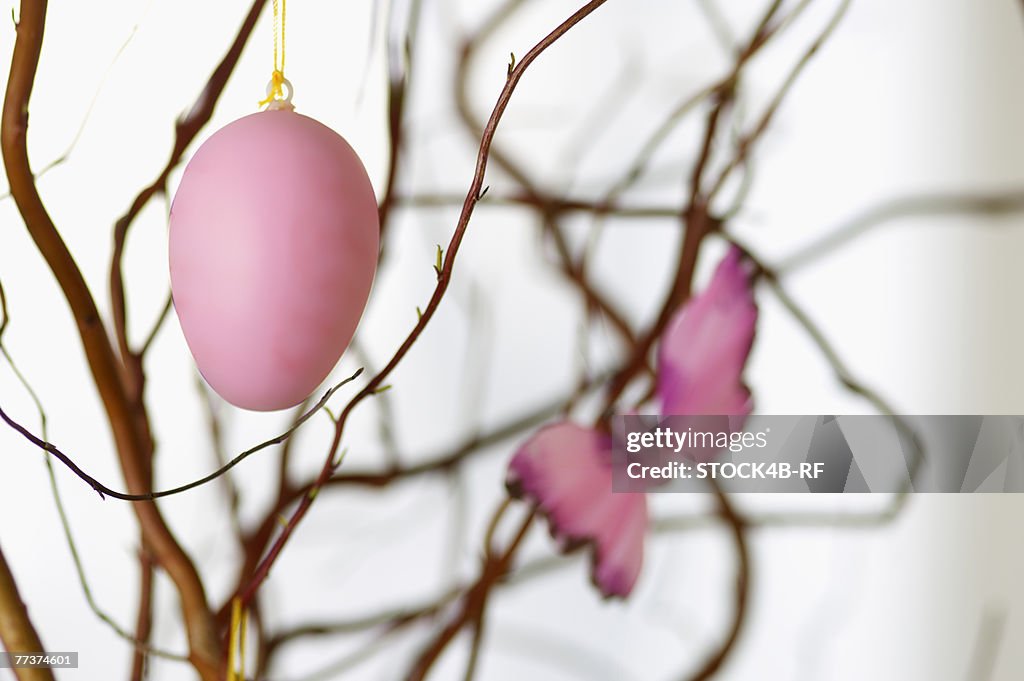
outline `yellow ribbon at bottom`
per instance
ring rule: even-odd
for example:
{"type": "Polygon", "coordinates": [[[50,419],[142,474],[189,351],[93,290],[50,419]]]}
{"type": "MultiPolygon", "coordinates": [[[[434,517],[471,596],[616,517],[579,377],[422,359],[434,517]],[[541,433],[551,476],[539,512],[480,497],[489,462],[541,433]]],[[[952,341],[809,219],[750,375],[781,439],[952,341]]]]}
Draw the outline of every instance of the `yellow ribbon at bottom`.
{"type": "Polygon", "coordinates": [[[247,632],[247,613],[243,610],[240,598],[234,598],[232,605],[232,615],[230,632],[227,671],[227,681],[245,681],[246,636],[247,632]]]}

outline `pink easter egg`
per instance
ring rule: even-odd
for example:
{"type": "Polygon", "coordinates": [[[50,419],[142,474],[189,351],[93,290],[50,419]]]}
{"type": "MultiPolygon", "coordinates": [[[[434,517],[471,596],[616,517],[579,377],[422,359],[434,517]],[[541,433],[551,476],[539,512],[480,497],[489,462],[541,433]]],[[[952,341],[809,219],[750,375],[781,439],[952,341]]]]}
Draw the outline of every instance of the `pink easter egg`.
{"type": "Polygon", "coordinates": [[[314,119],[286,110],[268,110],[244,117],[219,130],[199,148],[185,170],[171,208],[169,254],[170,274],[174,305],[189,347],[203,377],[226,401],[248,410],[269,411],[295,406],[312,393],[329,374],[352,339],[368,298],[377,263],[379,231],[377,205],[371,183],[357,154],[342,137],[314,119]]]}

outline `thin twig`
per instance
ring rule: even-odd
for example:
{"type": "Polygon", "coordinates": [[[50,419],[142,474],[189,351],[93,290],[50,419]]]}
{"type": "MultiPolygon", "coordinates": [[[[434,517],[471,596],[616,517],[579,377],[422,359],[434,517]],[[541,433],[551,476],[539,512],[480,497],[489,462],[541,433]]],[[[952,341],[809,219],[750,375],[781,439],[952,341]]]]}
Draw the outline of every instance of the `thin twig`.
{"type": "MultiPolygon", "coordinates": [[[[99,604],[94,595],[85,572],[84,566],[56,478],[55,470],[50,457],[44,457],[50,489],[79,584],[88,606],[95,616],[104,623],[118,636],[131,644],[136,651],[143,651],[165,659],[183,662],[188,662],[187,656],[154,648],[136,635],[134,636],[117,623],[99,604]]],[[[44,440],[48,438],[48,417],[41,399],[35,389],[16,363],[3,342],[3,336],[10,322],[6,296],[0,281],[0,353],[35,407],[39,418],[41,432],[44,440]]]]}
{"type": "Polygon", "coordinates": [[[711,480],[711,486],[719,507],[718,515],[727,524],[735,547],[737,567],[734,594],[733,614],[725,637],[722,642],[697,670],[686,677],[690,681],[708,681],[720,671],[736,645],[746,619],[746,614],[749,603],[752,565],[746,534],[746,523],[733,507],[728,495],[719,487],[716,481],[711,480]]]}
{"type": "Polygon", "coordinates": [[[473,178],[464,201],[463,207],[439,270],[437,284],[431,297],[414,327],[382,370],[348,403],[339,416],[335,429],[335,434],[319,476],[308,494],[304,496],[251,578],[241,593],[242,602],[247,603],[252,599],[299,523],[308,511],[319,489],[327,483],[336,467],[335,459],[347,418],[359,403],[376,392],[413,346],[434,316],[450,284],[458,251],[483,190],[483,183],[487,168],[490,148],[499,123],[518,84],[532,63],[551,45],[608,0],[591,0],[532,48],[508,74],[507,79],[482,136],[473,178]]]}
{"type": "MultiPolygon", "coordinates": [[[[742,136],[738,142],[733,156],[719,174],[708,193],[709,202],[717,196],[734,170],[745,162],[753,147],[762,137],[788,94],[812,59],[837,29],[850,5],[850,0],[841,0],[835,11],[823,29],[807,48],[792,68],[757,122],[747,134],[742,136]]],[[[794,14],[803,10],[801,5],[794,10],[794,14]]]]}
{"type": "MultiPolygon", "coordinates": [[[[52,170],[67,162],[82,136],[91,117],[96,104],[109,77],[115,66],[137,33],[139,25],[135,24],[117,51],[101,77],[98,84],[72,139],[61,154],[34,172],[34,178],[37,182],[52,170]]],[[[12,197],[10,192],[6,191],[0,195],[0,202],[12,197]]]]}
{"type": "Polygon", "coordinates": [[[55,457],[103,497],[107,496],[124,501],[146,502],[183,493],[211,482],[223,475],[250,456],[266,448],[283,443],[304,423],[323,408],[336,391],[359,376],[361,369],[324,393],[324,396],[292,426],[278,436],[262,442],[238,454],[223,466],[211,473],[199,479],[167,490],[144,493],[126,493],[114,490],[100,482],[80,468],[71,458],[54,445],[39,438],[10,417],[0,407],[0,418],[31,443],[55,457]]]}
{"type": "MultiPolygon", "coordinates": [[[[424,681],[432,668],[447,647],[465,626],[478,622],[481,626],[491,591],[495,585],[501,581],[509,571],[512,561],[528,532],[536,513],[531,511],[522,522],[514,537],[504,552],[497,554],[488,551],[479,577],[473,585],[465,590],[459,611],[438,633],[419,655],[407,676],[407,681],[424,681]]],[[[503,502],[496,513],[492,525],[504,514],[507,507],[503,502]]],[[[473,671],[475,653],[471,652],[468,673],[473,671]]]]}
{"type": "MultiPolygon", "coordinates": [[[[489,158],[521,187],[525,197],[537,213],[544,231],[553,241],[558,258],[560,270],[567,281],[573,285],[581,295],[586,303],[588,311],[597,310],[625,342],[632,344],[634,335],[622,311],[586,277],[582,264],[574,259],[570,251],[567,238],[559,222],[560,213],[546,204],[549,197],[529,175],[525,168],[518,164],[498,144],[493,144],[489,151],[489,158]]],[[[524,5],[524,0],[508,0],[496,8],[477,31],[464,42],[456,68],[454,92],[457,112],[466,130],[476,138],[483,133],[485,127],[474,115],[469,94],[469,75],[476,55],[485,41],[490,37],[517,11],[524,5]]]]}
{"type": "MultiPolygon", "coordinates": [[[[188,111],[175,122],[175,138],[170,157],[154,181],[139,192],[126,213],[114,224],[113,247],[109,276],[109,285],[114,333],[123,360],[128,364],[134,354],[127,337],[127,315],[122,266],[124,247],[130,227],[149,202],[158,195],[165,194],[170,175],[181,162],[187,149],[211,118],[217,103],[252,33],[259,15],[266,4],[266,0],[254,0],[230,46],[211,74],[199,95],[188,111]]],[[[131,376],[132,380],[140,380],[142,376],[131,376]]]]}
{"type": "MultiPolygon", "coordinates": [[[[678,218],[679,208],[674,206],[642,205],[631,206],[615,203],[609,204],[598,201],[557,196],[541,192],[535,195],[529,195],[523,192],[517,193],[501,194],[493,189],[487,193],[487,200],[481,204],[480,208],[501,208],[516,207],[535,210],[542,206],[556,217],[569,213],[592,213],[605,216],[657,221],[678,218]]],[[[396,198],[396,204],[400,207],[420,209],[425,208],[445,209],[461,205],[463,200],[461,196],[442,194],[418,193],[396,198]]]]}
{"type": "Polygon", "coordinates": [[[157,335],[163,326],[173,306],[172,296],[169,293],[161,310],[153,324],[143,343],[140,347],[137,353],[140,358],[144,357],[148,352],[154,341],[157,335]]]}
{"type": "MultiPolygon", "coordinates": [[[[205,415],[214,462],[218,470],[224,469],[228,462],[224,444],[224,435],[218,399],[197,373],[195,377],[195,386],[200,395],[205,415]]],[[[229,472],[225,472],[220,478],[224,489],[231,526],[240,544],[244,542],[242,527],[240,517],[240,495],[236,484],[229,472]]]]}
{"type": "Polygon", "coordinates": [[[617,401],[635,376],[647,363],[648,356],[677,307],[688,299],[701,245],[706,236],[720,227],[719,222],[710,212],[711,195],[703,189],[705,172],[710,162],[715,137],[721,117],[735,97],[735,84],[742,69],[765,45],[773,33],[772,22],[782,4],[781,0],[773,0],[768,6],[744,47],[739,51],[730,74],[719,83],[714,92],[715,99],[706,119],[701,146],[689,177],[688,201],[679,213],[684,228],[671,285],[654,320],[633,346],[629,355],[610,383],[605,397],[601,420],[609,417],[617,401]]]}
{"type": "MultiPolygon", "coordinates": [[[[152,446],[144,407],[137,398],[141,391],[130,391],[124,380],[123,367],[118,361],[102,323],[95,301],[79,269],[38,193],[28,157],[27,142],[29,104],[40,57],[47,7],[46,0],[23,0],[3,107],[0,144],[11,193],[29,233],[61,288],[74,317],[91,372],[106,412],[127,487],[133,493],[144,493],[148,486],[152,446]]],[[[203,681],[219,681],[221,650],[202,581],[192,560],[178,542],[154,504],[137,504],[133,507],[147,546],[151,548],[178,591],[190,649],[190,660],[203,681]]]]}
{"type": "MultiPolygon", "coordinates": [[[[422,0],[412,0],[408,9],[407,23],[400,39],[398,33],[389,24],[386,55],[388,70],[388,119],[389,155],[383,196],[379,205],[380,236],[383,244],[389,231],[391,220],[391,211],[395,204],[404,140],[404,116],[412,71],[416,29],[418,27],[422,0]]],[[[391,3],[390,12],[395,12],[396,3],[391,3]]]]}
{"type": "MultiPolygon", "coordinates": [[[[342,490],[352,487],[382,488],[428,476],[448,476],[474,457],[486,451],[496,451],[492,447],[564,411],[567,404],[603,383],[609,374],[605,372],[582,384],[577,390],[508,418],[487,431],[475,433],[462,441],[435,454],[424,456],[395,457],[401,460],[418,460],[422,463],[388,468],[377,471],[355,471],[335,473],[323,486],[321,491],[342,490]]],[[[283,521],[283,516],[293,504],[309,495],[314,488],[315,480],[295,485],[282,476],[277,497],[252,532],[247,533],[243,563],[238,572],[239,576],[236,588],[226,599],[217,614],[218,621],[225,621],[229,614],[231,601],[238,596],[251,577],[283,521]]],[[[287,450],[294,439],[289,439],[281,450],[287,450]]]]}
{"type": "Polygon", "coordinates": [[[865,235],[870,231],[887,223],[913,217],[944,217],[969,215],[1003,216],[1024,212],[1024,191],[1018,188],[1006,191],[969,193],[939,192],[897,198],[883,202],[834,227],[824,230],[824,235],[780,261],[774,268],[781,277],[819,260],[844,245],[865,235]]]}
{"type": "MultiPolygon", "coordinates": [[[[41,652],[46,650],[29,615],[28,610],[21,597],[12,573],[1,549],[0,551],[0,642],[5,650],[11,653],[26,652],[41,652]]],[[[17,668],[14,673],[18,681],[54,681],[54,675],[49,667],[17,668]]]]}

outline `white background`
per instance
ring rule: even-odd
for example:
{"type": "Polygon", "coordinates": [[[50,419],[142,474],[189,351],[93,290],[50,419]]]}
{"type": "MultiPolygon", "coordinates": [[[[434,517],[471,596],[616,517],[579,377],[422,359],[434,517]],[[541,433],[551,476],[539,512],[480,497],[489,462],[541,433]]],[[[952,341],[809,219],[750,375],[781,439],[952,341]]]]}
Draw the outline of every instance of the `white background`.
{"type": "MultiPolygon", "coordinates": [[[[734,229],[767,258],[779,258],[879,201],[911,194],[1024,187],[1024,18],[1015,0],[860,0],[802,78],[755,157],[756,184],[734,229]]],[[[867,530],[765,530],[754,537],[754,601],[740,646],[721,678],[789,680],[915,679],[965,681],[984,612],[1006,615],[993,679],[1017,679],[1024,668],[1021,575],[1024,567],[1018,498],[917,496],[894,525],[867,530]]],[[[1024,413],[1024,328],[1019,310],[1022,219],[933,217],[895,220],[786,281],[860,377],[908,413],[1024,413]]],[[[190,106],[248,9],[245,0],[52,2],[31,113],[30,154],[36,168],[63,154],[89,116],[68,160],[39,181],[42,196],[106,313],[105,282],[113,223],[167,161],[175,117],[190,106]]],[[[537,226],[523,212],[480,207],[456,269],[456,286],[429,331],[392,378],[400,450],[411,460],[438,452],[467,433],[563,392],[578,365],[579,301],[545,265],[537,226]]],[[[612,0],[542,58],[526,76],[500,129],[497,142],[527,164],[546,188],[596,194],[680,98],[718,75],[727,64],[693,1],[612,0]]],[[[586,582],[582,563],[497,596],[491,611],[482,679],[682,679],[715,644],[729,617],[733,557],[724,531],[704,530],[650,541],[642,582],[627,604],[603,604],[586,582]]],[[[432,478],[386,494],[351,492],[320,498],[265,588],[270,623],[350,617],[429,597],[475,573],[482,524],[498,500],[511,442],[485,456],[461,481],[470,518],[461,532],[452,510],[453,489],[432,478]]],[[[121,487],[110,436],[66,306],[9,199],[0,203],[0,271],[13,320],[4,341],[47,405],[51,438],[101,481],[121,487]]],[[[81,669],[59,679],[109,679],[127,674],[129,651],[87,608],[68,556],[39,452],[5,428],[0,431],[0,541],[48,648],[81,651],[81,669]]],[[[299,110],[339,130],[362,155],[380,195],[386,161],[384,7],[350,1],[293,3],[289,11],[288,68],[299,110]]],[[[474,142],[452,117],[452,67],[461,35],[479,25],[490,2],[425,1],[408,122],[411,140],[402,191],[463,193],[471,180],[474,142]]],[[[759,292],[762,318],[749,375],[761,413],[867,412],[870,406],[841,390],[813,346],[766,290],[759,292]]],[[[391,355],[433,289],[433,244],[447,242],[456,216],[452,210],[402,211],[389,236],[390,263],[380,275],[360,335],[376,367],[391,355]]],[[[190,481],[214,466],[188,351],[172,316],[148,357],[149,405],[155,420],[159,487],[190,481]]],[[[99,498],[70,474],[58,473],[94,594],[126,628],[134,621],[136,528],[126,505],[99,498]]],[[[640,324],[657,306],[678,230],[673,222],[614,222],[599,255],[601,283],[640,324]]],[[[237,555],[218,485],[160,504],[220,603],[230,585],[237,555]]],[[[141,340],[166,297],[166,204],[154,200],[133,227],[126,258],[132,336],[141,340]]],[[[537,0],[482,49],[471,81],[474,110],[484,117],[502,86],[509,52],[520,55],[578,4],[537,0]]],[[[757,112],[836,5],[817,0],[788,35],[756,62],[744,87],[750,112],[757,112]]],[[[203,137],[254,108],[270,72],[270,24],[265,13],[203,137]]],[[[678,205],[697,129],[693,122],[668,142],[635,200],[678,205]]],[[[299,680],[363,641],[341,638],[291,650],[271,678],[299,680]]],[[[349,678],[395,679],[432,630],[427,626],[397,640],[349,678]]],[[[272,492],[274,456],[252,458],[239,469],[244,519],[255,520],[272,492]]],[[[347,432],[348,467],[365,469],[381,463],[372,404],[365,404],[347,432]]],[[[227,411],[229,450],[236,451],[281,431],[289,417],[227,411]]],[[[753,512],[771,506],[852,510],[880,506],[884,499],[746,499],[753,512]]],[[[155,640],[166,649],[182,650],[173,590],[161,581],[155,640]]],[[[299,438],[300,469],[316,469],[328,437],[328,420],[315,419],[299,438]]],[[[0,404],[36,429],[33,407],[7,368],[0,371],[0,404]]],[[[722,2],[734,31],[744,36],[764,3],[722,2]]],[[[455,646],[434,678],[461,678],[464,648],[455,646]]],[[[185,667],[157,661],[152,679],[188,678],[185,667]]],[[[0,21],[0,58],[7,63],[15,35],[10,21],[0,21]]],[[[596,362],[618,349],[599,333],[589,342],[596,362]]],[[[537,530],[527,553],[542,557],[553,547],[537,530]]],[[[657,498],[656,512],[690,507],[687,500],[657,498]]],[[[340,377],[361,364],[349,354],[336,371],[340,377]]],[[[510,185],[496,172],[488,178],[496,195],[510,185]]],[[[718,250],[701,261],[702,282],[718,250]]]]}

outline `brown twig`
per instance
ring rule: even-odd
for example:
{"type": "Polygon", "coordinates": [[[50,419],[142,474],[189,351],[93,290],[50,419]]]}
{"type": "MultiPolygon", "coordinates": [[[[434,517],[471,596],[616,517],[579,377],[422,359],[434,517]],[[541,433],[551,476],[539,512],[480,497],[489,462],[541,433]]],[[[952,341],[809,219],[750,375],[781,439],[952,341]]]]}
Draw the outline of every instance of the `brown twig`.
{"type": "MultiPolygon", "coordinates": [[[[146,492],[152,443],[139,420],[137,405],[133,403],[122,379],[123,374],[107,337],[94,301],[82,275],[51,219],[37,191],[27,153],[27,137],[29,102],[41,51],[47,4],[45,0],[23,0],[4,103],[0,143],[11,192],[30,234],[57,280],[72,311],[93,377],[108,416],[127,486],[135,493],[146,492]]],[[[178,589],[190,646],[192,663],[205,681],[215,681],[219,675],[221,652],[214,630],[212,615],[206,601],[205,590],[194,565],[168,528],[155,504],[147,503],[133,506],[146,541],[178,589]]]]}
{"type": "MultiPolygon", "coordinates": [[[[375,629],[386,631],[435,616],[465,593],[471,585],[463,585],[415,607],[392,609],[342,620],[308,623],[280,631],[269,639],[268,645],[274,650],[301,639],[363,633],[375,629]]],[[[742,515],[742,526],[747,533],[813,529],[830,530],[871,530],[895,521],[904,505],[895,500],[880,511],[848,513],[782,512],[748,514],[742,515]]],[[[557,570],[580,565],[584,557],[579,552],[535,558],[512,571],[493,588],[521,585],[557,570]]],[[[694,513],[656,518],[651,521],[652,538],[664,538],[686,532],[718,530],[722,522],[721,514],[694,513]]]]}
{"type": "Polygon", "coordinates": [[[131,681],[142,681],[146,678],[148,659],[147,648],[152,632],[153,616],[152,612],[155,569],[155,563],[150,553],[143,546],[139,551],[138,558],[140,579],[136,623],[134,638],[140,645],[136,646],[133,653],[130,677],[131,681]]]}
{"type": "MultiPolygon", "coordinates": [[[[482,626],[484,614],[491,592],[495,585],[501,581],[509,571],[513,558],[530,528],[535,515],[532,511],[521,524],[516,534],[504,552],[498,554],[494,553],[489,541],[485,542],[487,549],[481,574],[475,583],[464,592],[461,606],[457,614],[444,626],[431,643],[427,645],[418,657],[406,677],[406,681],[424,681],[433,666],[447,647],[464,627],[471,625],[478,628],[482,626]]],[[[492,521],[491,526],[492,530],[509,506],[503,502],[492,521]]],[[[471,650],[467,674],[471,675],[475,665],[476,654],[471,650]]],[[[474,637],[474,645],[478,647],[481,643],[479,637],[474,637]]]]}
{"type": "MultiPolygon", "coordinates": [[[[40,438],[9,416],[4,410],[0,407],[0,419],[34,445],[57,459],[91,487],[102,497],[111,497],[119,500],[135,502],[151,502],[161,498],[177,495],[205,485],[219,478],[253,454],[286,441],[307,421],[323,408],[336,391],[359,376],[363,370],[361,369],[328,390],[318,402],[289,428],[279,435],[264,441],[242,452],[213,472],[197,480],[168,489],[154,492],[134,493],[117,491],[105,485],[79,467],[73,459],[56,446],[40,438]]],[[[134,507],[139,508],[143,504],[139,504],[134,507]]]]}
{"type": "MultiPolygon", "coordinates": [[[[536,424],[556,411],[571,409],[576,396],[528,413],[491,431],[474,435],[453,448],[409,465],[397,457],[370,470],[337,470],[337,457],[347,417],[360,401],[374,395],[417,340],[446,294],[462,239],[486,189],[482,185],[489,161],[507,169],[518,187],[502,195],[488,194],[484,205],[522,208],[537,217],[557,251],[557,265],[586,302],[588,315],[605,317],[624,340],[628,353],[607,396],[610,411],[627,385],[643,371],[651,375],[650,352],[669,316],[689,294],[690,283],[704,237],[719,230],[726,217],[710,210],[711,200],[735,168],[746,172],[751,152],[800,71],[838,21],[846,2],[825,33],[817,39],[777,93],[760,122],[735,142],[735,153],[717,179],[705,177],[715,165],[722,129],[731,118],[734,128],[743,115],[733,110],[740,73],[752,56],[806,4],[805,0],[781,22],[771,23],[781,3],[774,2],[748,44],[737,47],[734,68],[725,78],[689,96],[640,149],[636,159],[602,199],[574,199],[547,191],[494,144],[494,132],[519,79],[531,60],[602,2],[591,2],[509,70],[509,78],[486,125],[473,122],[466,90],[460,93],[460,115],[481,141],[473,180],[467,196],[400,196],[398,189],[404,134],[402,123],[407,101],[409,71],[389,70],[388,132],[391,146],[384,196],[379,207],[383,234],[396,208],[462,205],[462,210],[438,273],[438,282],[422,317],[386,365],[345,407],[335,424],[334,435],[324,465],[316,479],[300,484],[288,478],[288,459],[294,439],[287,436],[309,416],[305,408],[298,410],[294,427],[285,434],[278,468],[277,499],[253,532],[242,535],[244,554],[235,593],[248,600],[258,630],[260,671],[265,669],[278,649],[300,637],[377,630],[377,642],[414,623],[450,615],[418,661],[411,678],[424,678],[452,641],[467,630],[472,636],[465,677],[473,678],[481,650],[488,603],[496,587],[542,573],[534,564],[509,573],[512,557],[530,525],[527,521],[504,554],[493,548],[489,530],[480,578],[427,604],[349,621],[307,623],[266,638],[258,588],[319,492],[356,486],[383,488],[421,477],[456,474],[473,455],[536,424]],[[631,327],[588,270],[588,254],[573,254],[563,223],[570,213],[587,213],[600,225],[607,216],[682,221],[686,229],[681,241],[675,273],[657,319],[641,333],[631,327]],[[691,166],[685,206],[625,205],[621,197],[645,175],[652,156],[683,117],[704,102],[710,106],[701,147],[691,166]]],[[[116,342],[122,358],[122,398],[134,412],[133,436],[139,443],[140,494],[115,493],[82,474],[92,486],[119,498],[138,501],[181,492],[214,479],[238,461],[195,483],[154,494],[149,461],[153,446],[142,401],[142,359],[169,312],[170,299],[138,351],[128,343],[121,263],[127,230],[148,201],[165,192],[167,178],[209,116],[232,67],[221,73],[230,51],[189,114],[179,120],[172,157],[156,181],[144,189],[115,228],[110,280],[116,342]],[[223,78],[218,89],[212,87],[215,78],[223,78]]],[[[869,527],[896,518],[906,496],[901,494],[883,513],[860,516],[780,514],[740,518],[722,493],[718,515],[671,518],[652,522],[652,533],[662,534],[709,526],[725,519],[739,555],[734,618],[721,644],[693,678],[706,679],[721,670],[735,646],[746,617],[750,564],[746,533],[768,527],[869,527]]],[[[780,297],[823,350],[844,385],[883,406],[880,398],[853,379],[808,317],[780,290],[780,297]]],[[[479,46],[524,0],[509,0],[467,44],[459,61],[459,87],[465,87],[471,58],[479,46]]],[[[140,599],[132,678],[140,678],[151,616],[145,584],[140,599]]],[[[409,53],[411,42],[389,33],[388,60],[392,68],[402,63],[401,49],[409,53]]],[[[57,448],[21,429],[23,435],[59,460],[63,454],[57,448]]],[[[865,229],[835,236],[840,241],[817,244],[820,255],[865,229]]],[[[774,288],[782,271],[762,268],[764,280],[774,288]]],[[[409,24],[414,27],[420,0],[414,0],[409,24]]],[[[212,629],[222,635],[224,622],[217,614],[212,629]]],[[[718,27],[723,42],[733,42],[726,29],[718,27]]],[[[93,304],[91,323],[102,329],[93,304]]],[[[559,558],[542,564],[572,564],[559,558]]],[[[246,20],[255,20],[257,1],[246,20]]],[[[231,50],[250,26],[244,25],[231,50]]],[[[6,313],[0,323],[0,334],[7,322],[6,313]]]]}
{"type": "MultiPolygon", "coordinates": [[[[1,549],[0,551],[0,642],[8,653],[40,653],[46,651],[30,618],[25,604],[22,600],[12,573],[1,549]]],[[[53,672],[47,666],[37,668],[16,668],[15,674],[18,681],[54,681],[53,672]]]]}
{"type": "Polygon", "coordinates": [[[155,340],[158,333],[168,317],[173,305],[172,296],[168,293],[165,302],[144,341],[137,352],[140,359],[144,358],[155,340]]]}
{"type": "Polygon", "coordinates": [[[281,631],[269,638],[268,647],[272,650],[307,637],[319,637],[362,632],[377,628],[390,631],[401,628],[421,620],[436,616],[446,607],[459,598],[465,589],[461,587],[449,591],[423,604],[412,607],[393,609],[345,620],[318,623],[312,622],[281,631]]]}
{"type": "Polygon", "coordinates": [[[885,201],[836,226],[822,231],[824,235],[785,258],[774,267],[776,273],[783,276],[817,261],[841,247],[886,223],[912,217],[937,217],[971,215],[1002,216],[1024,212],[1024,190],[1018,189],[1004,191],[962,193],[954,192],[937,192],[903,197],[885,201]]]}
{"type": "MultiPolygon", "coordinates": [[[[461,442],[436,454],[416,457],[418,464],[393,466],[377,471],[356,471],[335,473],[321,488],[325,492],[334,489],[341,490],[353,487],[382,488],[427,476],[441,476],[450,474],[474,456],[492,446],[515,436],[563,411],[567,403],[577,397],[575,391],[509,418],[488,431],[473,434],[461,442]]],[[[285,475],[279,478],[279,488],[277,498],[253,530],[246,534],[243,563],[238,572],[239,576],[236,588],[218,611],[218,621],[226,621],[230,611],[230,603],[241,591],[254,572],[281,524],[283,516],[291,506],[311,493],[315,484],[313,480],[300,484],[292,484],[285,475]]],[[[579,388],[582,394],[602,383],[606,375],[599,375],[579,388]]],[[[285,450],[293,440],[289,439],[285,444],[285,450]]],[[[395,456],[399,461],[407,458],[395,456]]]]}
{"type": "MultiPolygon", "coordinates": [[[[608,320],[612,327],[627,343],[633,344],[634,334],[622,312],[586,278],[583,266],[574,259],[569,249],[567,238],[559,222],[561,212],[548,203],[551,197],[540,190],[538,184],[531,179],[528,173],[497,145],[493,144],[489,151],[489,158],[521,187],[523,199],[536,211],[546,234],[550,236],[555,246],[562,274],[581,294],[589,310],[596,310],[608,320]]],[[[524,0],[507,0],[498,7],[472,36],[464,42],[457,64],[455,82],[455,98],[457,111],[464,126],[473,137],[479,137],[486,128],[473,115],[468,88],[470,68],[481,45],[511,16],[524,4],[524,0]]]]}
{"type": "Polygon", "coordinates": [[[727,494],[712,479],[711,486],[719,507],[718,515],[728,526],[737,556],[737,566],[733,612],[731,622],[723,641],[713,653],[707,658],[702,666],[686,677],[690,681],[706,681],[712,678],[720,671],[736,645],[746,619],[746,614],[749,602],[752,564],[746,534],[746,523],[733,506],[727,494]]]}
{"type": "MultiPolygon", "coordinates": [[[[138,29],[137,23],[132,29],[114,56],[100,80],[74,135],[62,153],[34,172],[34,179],[38,181],[51,171],[67,162],[82,136],[86,128],[96,104],[99,99],[108,77],[136,34],[138,29]]],[[[11,197],[10,192],[5,190],[0,196],[0,202],[11,197]]]]}
{"type": "Polygon", "coordinates": [[[672,283],[655,319],[634,345],[629,356],[609,384],[601,418],[602,422],[611,414],[615,404],[634,377],[647,363],[650,352],[677,307],[688,299],[700,247],[705,236],[721,227],[710,211],[710,196],[702,187],[705,171],[711,159],[713,144],[720,119],[735,97],[735,85],[742,69],[768,41],[775,31],[771,23],[781,6],[781,0],[772,0],[744,47],[738,53],[731,71],[714,89],[714,101],[707,118],[700,150],[695,160],[689,179],[688,201],[680,213],[684,229],[672,283]]]}
{"type": "Polygon", "coordinates": [[[126,302],[122,268],[122,262],[125,242],[131,225],[153,197],[166,193],[168,179],[175,168],[180,164],[187,149],[211,118],[217,103],[229,79],[254,28],[259,15],[266,4],[266,0],[254,0],[231,45],[208,79],[203,89],[189,110],[179,118],[175,125],[175,139],[169,159],[155,180],[138,193],[128,210],[114,225],[113,247],[109,277],[109,284],[114,333],[120,353],[127,367],[130,387],[141,392],[141,385],[133,385],[142,381],[141,357],[131,349],[127,336],[126,302]]]}
{"type": "MultiPolygon", "coordinates": [[[[117,635],[132,645],[137,654],[141,652],[180,662],[188,662],[188,657],[157,649],[122,628],[97,602],[88,581],[57,481],[53,464],[49,457],[45,457],[46,470],[51,492],[63,533],[82,592],[90,609],[97,618],[104,623],[117,635]]],[[[8,312],[6,297],[2,283],[0,283],[0,354],[6,361],[19,382],[25,390],[37,410],[43,440],[48,438],[48,417],[38,394],[16,363],[3,342],[3,336],[9,325],[10,319],[8,312]]]]}
{"type": "MultiPolygon", "coordinates": [[[[529,195],[523,192],[502,194],[492,189],[487,195],[487,200],[481,204],[480,208],[501,208],[516,207],[535,211],[538,204],[543,206],[557,218],[570,213],[591,213],[604,216],[649,220],[678,219],[679,208],[674,206],[644,205],[634,206],[558,196],[541,192],[535,195],[529,195]]],[[[401,196],[396,199],[397,206],[411,208],[450,208],[461,204],[463,197],[443,194],[413,194],[406,196],[401,196]]]]}
{"type": "MultiPolygon", "coordinates": [[[[709,201],[718,195],[733,171],[739,166],[745,163],[753,147],[763,136],[787,96],[809,63],[839,26],[850,5],[850,0],[841,0],[836,10],[822,30],[807,48],[792,68],[759,119],[748,133],[740,137],[734,154],[721,171],[708,193],[709,201]]],[[[798,7],[793,13],[801,11],[803,7],[798,7]]]]}
{"type": "Polygon", "coordinates": [[[804,329],[831,367],[838,382],[848,390],[860,396],[866,400],[881,413],[887,415],[893,415],[897,412],[879,393],[856,378],[822,331],[807,312],[792,298],[781,283],[778,273],[765,263],[763,259],[733,237],[726,234],[725,239],[740,249],[756,268],[759,279],[766,283],[779,301],[783,305],[798,324],[804,329]]]}
{"type": "MultiPolygon", "coordinates": [[[[207,426],[214,463],[218,470],[225,470],[228,460],[225,448],[223,426],[220,412],[218,398],[197,373],[195,377],[195,386],[200,395],[207,426]]],[[[240,511],[241,498],[239,490],[230,472],[226,472],[219,477],[222,485],[231,526],[240,545],[244,540],[241,526],[240,511]]]]}
{"type": "Polygon", "coordinates": [[[529,67],[542,53],[562,36],[608,0],[591,0],[532,48],[515,67],[510,69],[507,79],[482,135],[473,178],[463,204],[463,208],[437,274],[438,282],[430,299],[414,327],[385,366],[343,409],[336,424],[334,436],[320,473],[308,494],[304,496],[241,593],[242,603],[250,602],[297,526],[308,511],[317,493],[329,480],[337,465],[335,459],[347,418],[358,404],[375,393],[410,350],[434,316],[450,283],[457,254],[483,189],[483,183],[487,168],[490,148],[499,123],[519,82],[529,67]]]}
{"type": "MultiPolygon", "coordinates": [[[[404,143],[404,117],[411,73],[415,31],[418,26],[422,0],[413,0],[408,9],[408,19],[403,39],[399,39],[398,35],[389,28],[388,43],[386,52],[389,78],[388,97],[388,121],[389,153],[384,193],[379,205],[380,240],[383,245],[391,223],[390,216],[396,200],[398,180],[404,143]]],[[[391,12],[397,6],[392,3],[391,12]]]]}

